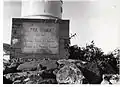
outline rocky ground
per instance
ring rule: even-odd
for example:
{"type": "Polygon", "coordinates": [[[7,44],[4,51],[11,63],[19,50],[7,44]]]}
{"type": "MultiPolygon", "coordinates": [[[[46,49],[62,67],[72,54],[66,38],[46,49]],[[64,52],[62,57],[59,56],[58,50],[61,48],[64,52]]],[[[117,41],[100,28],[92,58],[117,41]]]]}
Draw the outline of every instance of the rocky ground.
{"type": "MultiPolygon", "coordinates": [[[[42,60],[38,62],[33,61],[29,62],[27,62],[20,64],[8,64],[5,68],[3,72],[4,75],[3,76],[4,82],[2,83],[7,84],[102,84],[106,82],[102,80],[104,79],[104,78],[102,73],[99,67],[98,67],[96,62],[89,63],[78,60],[73,60],[69,59],[65,60],[66,59],[63,59],[59,60],[42,60]]],[[[119,81],[120,77],[116,79],[118,79],[119,81]]],[[[110,77],[109,75],[108,79],[110,77]]]]}
{"type": "Polygon", "coordinates": [[[68,59],[69,60],[62,59],[64,60],[57,60],[59,61],[53,60],[42,60],[38,62],[32,61],[33,62],[28,62],[21,64],[16,64],[7,66],[4,71],[4,78],[5,78],[11,81],[11,83],[16,84],[58,84],[56,83],[63,84],[61,83],[68,84],[86,84],[90,83],[93,84],[97,84],[101,82],[102,81],[102,77],[99,70],[98,69],[95,65],[96,64],[93,64],[94,70],[88,68],[86,63],[78,60],[74,60],[68,59]],[[92,80],[91,78],[92,76],[92,80]]]}
{"type": "Polygon", "coordinates": [[[71,47],[70,55],[69,59],[52,60],[48,58],[49,59],[44,59],[36,61],[34,60],[32,60],[24,62],[20,62],[18,59],[14,58],[13,57],[14,61],[9,57],[10,53],[10,45],[4,44],[6,46],[2,46],[4,47],[4,53],[6,53],[2,56],[4,57],[3,62],[3,83],[6,84],[116,84],[120,83],[120,75],[119,75],[115,72],[119,70],[113,65],[116,64],[116,60],[114,64],[113,62],[115,61],[109,59],[116,59],[111,55],[103,55],[103,53],[97,48],[92,45],[88,46],[87,47],[83,49],[71,47]],[[94,51],[90,50],[94,48],[94,51]],[[105,60],[100,60],[103,59],[105,60]],[[90,58],[92,59],[89,59],[90,58]]]}

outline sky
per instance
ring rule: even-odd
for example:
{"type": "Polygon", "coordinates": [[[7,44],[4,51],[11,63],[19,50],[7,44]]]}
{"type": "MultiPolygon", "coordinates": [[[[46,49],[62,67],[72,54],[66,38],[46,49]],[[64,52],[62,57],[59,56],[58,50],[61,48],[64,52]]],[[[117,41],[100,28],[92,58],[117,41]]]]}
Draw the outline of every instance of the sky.
{"type": "MultiPolygon", "coordinates": [[[[70,21],[70,35],[76,33],[77,35],[71,39],[71,45],[85,46],[86,44],[90,44],[91,41],[94,40],[96,46],[100,47],[106,53],[110,51],[113,51],[115,48],[120,47],[120,0],[79,0],[71,1],[65,0],[63,4],[63,10],[62,19],[69,19],[70,21]]],[[[11,18],[14,17],[20,17],[21,15],[21,3],[20,1],[12,2],[5,1],[4,3],[3,12],[3,42],[5,43],[9,43],[10,45],[11,35],[11,26],[12,22],[11,18]]],[[[12,0],[8,0],[10,1],[12,0]]]]}

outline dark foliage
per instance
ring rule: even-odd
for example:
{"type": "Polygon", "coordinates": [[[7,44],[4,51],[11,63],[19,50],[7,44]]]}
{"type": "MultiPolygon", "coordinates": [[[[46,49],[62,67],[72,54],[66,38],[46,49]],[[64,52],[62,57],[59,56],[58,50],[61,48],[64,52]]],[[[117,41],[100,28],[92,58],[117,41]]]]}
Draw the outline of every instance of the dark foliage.
{"type": "Polygon", "coordinates": [[[119,73],[119,67],[117,66],[118,64],[119,59],[119,55],[118,51],[120,52],[118,49],[116,53],[116,54],[111,53],[109,54],[104,54],[104,53],[100,48],[96,47],[93,41],[92,41],[90,45],[86,45],[86,47],[80,47],[70,46],[69,48],[69,52],[70,54],[69,59],[75,59],[84,61],[89,62],[96,61],[98,65],[98,66],[102,71],[102,72],[107,74],[108,73],[115,73],[113,74],[119,73]],[[117,55],[116,57],[113,55],[117,55]]]}

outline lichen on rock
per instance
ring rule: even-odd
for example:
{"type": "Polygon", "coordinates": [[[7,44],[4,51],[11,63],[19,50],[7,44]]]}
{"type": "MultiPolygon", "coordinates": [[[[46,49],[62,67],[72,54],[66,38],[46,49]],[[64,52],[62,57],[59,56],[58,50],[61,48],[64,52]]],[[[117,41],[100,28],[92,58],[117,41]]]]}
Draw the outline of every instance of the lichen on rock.
{"type": "Polygon", "coordinates": [[[59,83],[63,83],[76,84],[82,84],[82,79],[83,81],[84,77],[82,73],[77,67],[75,64],[71,63],[69,64],[68,64],[64,66],[58,71],[56,75],[56,79],[58,82],[59,83]]]}

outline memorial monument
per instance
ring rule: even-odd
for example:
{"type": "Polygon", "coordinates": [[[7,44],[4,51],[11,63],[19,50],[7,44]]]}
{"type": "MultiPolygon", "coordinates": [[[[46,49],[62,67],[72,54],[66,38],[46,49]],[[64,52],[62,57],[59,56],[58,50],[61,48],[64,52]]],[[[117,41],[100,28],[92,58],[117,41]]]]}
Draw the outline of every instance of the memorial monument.
{"type": "Polygon", "coordinates": [[[12,21],[12,34],[11,41],[12,49],[15,51],[11,54],[11,58],[16,58],[29,59],[33,59],[37,60],[39,59],[48,58],[57,60],[63,58],[68,58],[68,50],[65,48],[68,46],[69,42],[69,20],[62,20],[62,11],[63,13],[62,6],[63,2],[60,0],[55,1],[49,0],[31,0],[27,1],[22,1],[22,8],[21,15],[23,15],[19,18],[13,18],[12,21]]]}

